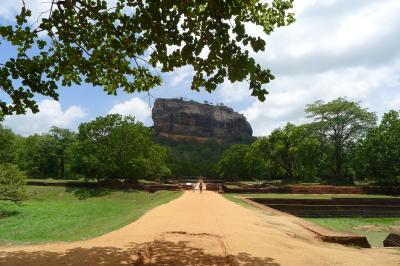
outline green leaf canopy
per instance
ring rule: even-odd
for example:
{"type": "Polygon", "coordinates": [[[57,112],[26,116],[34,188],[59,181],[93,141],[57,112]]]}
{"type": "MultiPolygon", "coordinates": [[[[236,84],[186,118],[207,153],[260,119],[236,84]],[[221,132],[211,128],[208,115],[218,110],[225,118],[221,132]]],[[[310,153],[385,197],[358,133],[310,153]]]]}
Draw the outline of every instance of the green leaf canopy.
{"type": "Polygon", "coordinates": [[[10,43],[18,51],[16,56],[0,63],[0,87],[11,99],[11,104],[0,98],[0,117],[14,113],[20,114],[25,113],[27,109],[37,112],[38,107],[34,99],[35,93],[58,99],[58,85],[69,86],[84,82],[103,87],[108,94],[116,94],[119,88],[128,93],[146,91],[162,83],[158,69],[162,72],[170,72],[184,66],[191,66],[194,71],[191,89],[198,91],[202,86],[210,93],[227,78],[232,82],[247,80],[253,95],[264,101],[267,92],[262,86],[274,78],[270,70],[262,68],[250,55],[251,49],[255,52],[264,51],[267,42],[257,36],[249,36],[245,26],[251,24],[262,27],[265,33],[269,34],[277,27],[288,25],[294,21],[293,14],[288,11],[292,8],[292,0],[275,0],[266,2],[261,0],[234,0],[230,1],[214,0],[192,0],[188,1],[172,0],[155,1],[133,0],[119,0],[114,7],[109,7],[106,1],[94,0],[52,0],[50,9],[43,14],[36,27],[30,27],[31,11],[24,6],[13,25],[0,25],[0,41],[10,43]]]}

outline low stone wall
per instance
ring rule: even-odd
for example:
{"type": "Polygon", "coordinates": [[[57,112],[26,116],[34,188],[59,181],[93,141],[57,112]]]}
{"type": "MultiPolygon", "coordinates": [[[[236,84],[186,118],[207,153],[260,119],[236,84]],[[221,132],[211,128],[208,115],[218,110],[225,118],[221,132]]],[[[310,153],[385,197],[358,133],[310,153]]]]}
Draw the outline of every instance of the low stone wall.
{"type": "Polygon", "coordinates": [[[224,191],[228,193],[290,193],[290,190],[286,187],[280,187],[274,186],[262,188],[229,188],[225,186],[223,186],[224,191]]]}
{"type": "Polygon", "coordinates": [[[400,185],[396,185],[398,186],[366,186],[362,187],[362,190],[364,194],[373,194],[392,195],[400,195],[400,185]]]}
{"type": "Polygon", "coordinates": [[[98,184],[94,182],[80,182],[78,181],[74,182],[68,181],[70,182],[55,182],[37,181],[29,181],[28,180],[27,185],[38,186],[55,186],[74,187],[82,187],[93,188],[98,187],[98,184]]]}
{"type": "Polygon", "coordinates": [[[341,186],[319,185],[316,186],[312,185],[289,185],[287,186],[269,186],[262,188],[243,187],[237,188],[229,188],[224,185],[224,191],[228,193],[276,193],[299,194],[371,194],[394,195],[400,195],[400,186],[341,186]]]}
{"type": "Polygon", "coordinates": [[[400,198],[337,198],[333,197],[332,199],[303,199],[281,198],[259,198],[251,199],[257,202],[267,205],[274,204],[281,204],[312,205],[352,205],[350,206],[364,205],[362,206],[368,205],[377,206],[375,205],[383,206],[387,205],[392,206],[396,206],[400,207],[400,198]]]}
{"type": "Polygon", "coordinates": [[[156,185],[152,184],[148,185],[132,184],[118,181],[110,182],[78,182],[80,181],[75,182],[71,181],[67,182],[56,182],[34,181],[28,181],[26,185],[41,186],[60,186],[65,187],[88,188],[99,188],[122,189],[128,189],[141,190],[150,192],[154,192],[160,190],[176,191],[184,189],[181,186],[173,184],[162,184],[156,185]]]}
{"type": "Polygon", "coordinates": [[[291,186],[288,186],[290,191],[290,193],[299,194],[362,194],[363,192],[362,188],[361,187],[351,186],[329,186],[325,185],[313,186],[308,186],[295,185],[291,186]]]}
{"type": "Polygon", "coordinates": [[[383,242],[384,247],[400,247],[400,235],[398,234],[390,233],[385,239],[383,242]]]}
{"type": "Polygon", "coordinates": [[[222,185],[221,183],[206,183],[206,189],[210,191],[219,191],[219,190],[222,185]]]}
{"type": "Polygon", "coordinates": [[[247,188],[256,188],[254,184],[249,184],[238,182],[226,182],[223,184],[228,185],[230,185],[237,186],[237,187],[246,189],[247,188]]]}
{"type": "Polygon", "coordinates": [[[270,207],[280,211],[285,212],[301,217],[400,217],[400,199],[382,198],[377,199],[367,198],[363,198],[359,199],[355,198],[344,198],[322,199],[266,199],[254,198],[253,201],[270,207]]]}
{"type": "Polygon", "coordinates": [[[366,237],[367,236],[355,236],[351,235],[347,236],[326,235],[325,235],[321,234],[317,236],[324,242],[334,243],[351,246],[355,246],[365,248],[369,248],[371,247],[366,237]]]}
{"type": "Polygon", "coordinates": [[[140,187],[135,188],[138,190],[142,190],[150,192],[155,192],[160,190],[177,191],[184,189],[181,187],[183,186],[175,185],[148,185],[146,186],[142,186],[139,188],[140,187]]]}

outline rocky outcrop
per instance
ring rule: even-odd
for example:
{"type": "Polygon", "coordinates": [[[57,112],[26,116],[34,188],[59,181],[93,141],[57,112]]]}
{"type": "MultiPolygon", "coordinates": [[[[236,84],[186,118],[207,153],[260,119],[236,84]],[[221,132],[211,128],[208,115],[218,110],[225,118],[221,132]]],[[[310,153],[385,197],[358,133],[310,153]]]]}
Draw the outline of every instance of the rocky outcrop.
{"type": "Polygon", "coordinates": [[[195,140],[199,142],[203,142],[212,139],[220,143],[229,143],[252,137],[252,130],[250,125],[244,116],[233,111],[233,109],[225,106],[216,106],[209,104],[203,104],[192,101],[187,101],[180,99],[156,99],[152,112],[152,116],[154,123],[154,128],[156,133],[159,137],[163,137],[177,141],[195,140]]]}

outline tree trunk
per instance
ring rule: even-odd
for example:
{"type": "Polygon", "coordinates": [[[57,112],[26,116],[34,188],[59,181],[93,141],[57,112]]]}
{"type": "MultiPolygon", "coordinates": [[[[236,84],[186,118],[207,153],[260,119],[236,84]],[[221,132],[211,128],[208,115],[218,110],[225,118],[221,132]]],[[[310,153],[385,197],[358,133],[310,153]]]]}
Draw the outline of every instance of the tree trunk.
{"type": "Polygon", "coordinates": [[[340,180],[341,180],[344,178],[343,163],[343,157],[342,150],[340,146],[336,146],[338,147],[335,147],[335,177],[340,180]]]}
{"type": "Polygon", "coordinates": [[[63,180],[65,176],[65,161],[64,156],[61,156],[60,161],[60,176],[63,180]]]}

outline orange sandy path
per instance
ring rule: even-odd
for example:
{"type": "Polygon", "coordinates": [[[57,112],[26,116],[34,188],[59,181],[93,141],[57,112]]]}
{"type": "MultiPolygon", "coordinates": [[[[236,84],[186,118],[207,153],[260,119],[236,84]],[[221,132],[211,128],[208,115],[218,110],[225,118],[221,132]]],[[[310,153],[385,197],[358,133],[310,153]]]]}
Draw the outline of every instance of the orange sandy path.
{"type": "Polygon", "coordinates": [[[120,229],[90,240],[67,243],[53,243],[40,245],[7,247],[0,248],[0,265],[133,265],[210,265],[355,265],[359,266],[374,265],[400,265],[400,251],[395,249],[360,249],[320,242],[313,234],[284,216],[270,215],[263,212],[246,208],[232,202],[213,192],[203,191],[203,193],[187,191],[179,198],[148,212],[138,220],[120,229]]]}

